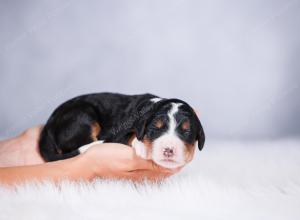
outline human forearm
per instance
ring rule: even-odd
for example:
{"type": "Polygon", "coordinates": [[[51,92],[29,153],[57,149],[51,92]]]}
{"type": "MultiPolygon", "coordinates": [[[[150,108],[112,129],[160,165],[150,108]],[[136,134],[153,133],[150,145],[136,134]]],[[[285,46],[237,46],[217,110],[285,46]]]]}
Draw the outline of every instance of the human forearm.
{"type": "Polygon", "coordinates": [[[113,179],[127,179],[137,181],[143,180],[145,178],[155,181],[169,176],[179,171],[180,169],[169,170],[158,166],[149,160],[145,160],[137,156],[132,148],[128,146],[120,144],[112,143],[99,144],[90,148],[88,151],[75,157],[69,159],[45,163],[39,154],[38,147],[38,139],[40,131],[40,127],[35,127],[25,132],[21,135],[10,140],[0,142],[0,153],[2,148],[2,162],[0,156],[0,185],[12,185],[22,183],[29,181],[35,181],[48,180],[56,182],[66,179],[73,181],[80,180],[91,180],[97,177],[113,179]],[[5,162],[5,158],[14,158],[17,160],[5,162]],[[16,152],[11,152],[12,147],[16,149],[16,152]]]}
{"type": "Polygon", "coordinates": [[[91,180],[94,176],[94,175],[91,169],[87,169],[85,164],[85,158],[79,156],[70,159],[52,162],[41,164],[39,165],[23,166],[0,168],[0,184],[11,185],[35,180],[39,181],[44,180],[50,180],[56,182],[66,179],[74,181],[79,180],[91,180]]]}

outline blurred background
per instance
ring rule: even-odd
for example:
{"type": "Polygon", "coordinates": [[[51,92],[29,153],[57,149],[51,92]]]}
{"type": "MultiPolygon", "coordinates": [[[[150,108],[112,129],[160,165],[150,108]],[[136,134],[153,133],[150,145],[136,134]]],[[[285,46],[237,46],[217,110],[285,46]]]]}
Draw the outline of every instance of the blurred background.
{"type": "Polygon", "coordinates": [[[10,137],[33,125],[44,123],[57,105],[79,94],[106,91],[133,94],[150,92],[163,97],[175,97],[183,99],[200,111],[200,117],[206,132],[208,139],[262,139],[295,138],[300,137],[300,124],[299,120],[300,106],[300,1],[274,0],[248,0],[244,1],[230,0],[208,0],[204,1],[188,0],[145,1],[141,0],[117,1],[87,1],[79,0],[49,1],[43,0],[29,1],[0,0],[0,138],[10,137]]]}

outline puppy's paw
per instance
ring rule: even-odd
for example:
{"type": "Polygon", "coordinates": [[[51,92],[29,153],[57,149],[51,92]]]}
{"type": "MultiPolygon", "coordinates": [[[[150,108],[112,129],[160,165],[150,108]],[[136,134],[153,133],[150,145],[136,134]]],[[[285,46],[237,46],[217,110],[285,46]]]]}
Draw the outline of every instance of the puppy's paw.
{"type": "Polygon", "coordinates": [[[100,141],[96,141],[86,145],[82,146],[79,148],[78,149],[80,153],[84,153],[86,151],[91,147],[94,145],[99,144],[101,144],[105,141],[101,140],[100,141]]]}
{"type": "Polygon", "coordinates": [[[144,159],[148,159],[147,156],[147,150],[145,146],[142,141],[137,140],[137,138],[133,138],[135,139],[132,142],[132,147],[135,149],[136,155],[144,159]]]}

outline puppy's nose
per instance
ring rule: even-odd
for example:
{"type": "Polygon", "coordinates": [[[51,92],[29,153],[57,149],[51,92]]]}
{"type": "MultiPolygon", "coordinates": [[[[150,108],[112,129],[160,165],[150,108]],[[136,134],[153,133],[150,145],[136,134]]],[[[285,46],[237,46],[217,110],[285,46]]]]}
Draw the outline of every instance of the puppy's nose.
{"type": "Polygon", "coordinates": [[[174,150],[171,148],[164,148],[163,154],[164,156],[169,158],[173,156],[174,154],[174,150]]]}

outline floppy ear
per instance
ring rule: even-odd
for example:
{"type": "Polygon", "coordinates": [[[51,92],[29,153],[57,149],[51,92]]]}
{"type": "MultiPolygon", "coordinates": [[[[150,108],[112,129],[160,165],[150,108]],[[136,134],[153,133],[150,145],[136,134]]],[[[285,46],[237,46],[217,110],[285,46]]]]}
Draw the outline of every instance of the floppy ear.
{"type": "Polygon", "coordinates": [[[137,117],[134,123],[134,131],[138,140],[142,140],[145,134],[145,129],[147,124],[153,115],[154,114],[157,103],[153,103],[148,101],[144,102],[142,102],[137,108],[137,114],[136,112],[137,117]]]}
{"type": "Polygon", "coordinates": [[[194,112],[199,118],[200,114],[199,110],[195,109],[193,109],[194,112]]]}
{"type": "Polygon", "coordinates": [[[141,141],[143,138],[144,137],[146,124],[148,120],[147,121],[147,117],[146,117],[143,116],[139,117],[136,121],[134,125],[134,129],[136,134],[137,139],[141,141]]]}
{"type": "Polygon", "coordinates": [[[191,108],[196,122],[197,132],[196,139],[198,142],[198,149],[201,151],[203,149],[205,141],[205,134],[203,128],[199,119],[199,111],[191,108]]]}
{"type": "Polygon", "coordinates": [[[199,119],[198,118],[197,116],[198,124],[198,132],[196,138],[198,141],[198,149],[201,151],[203,149],[205,141],[205,136],[204,131],[201,124],[199,119]]]}

